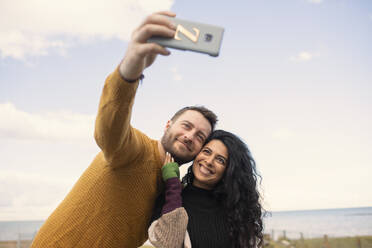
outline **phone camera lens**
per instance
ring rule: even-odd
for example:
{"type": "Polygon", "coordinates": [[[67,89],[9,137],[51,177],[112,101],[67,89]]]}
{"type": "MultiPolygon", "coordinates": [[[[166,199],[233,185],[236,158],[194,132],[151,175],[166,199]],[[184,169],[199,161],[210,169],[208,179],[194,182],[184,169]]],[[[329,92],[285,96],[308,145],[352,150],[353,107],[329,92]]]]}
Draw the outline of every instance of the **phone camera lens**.
{"type": "Polygon", "coordinates": [[[208,33],[207,34],[206,33],[204,38],[206,42],[211,42],[212,41],[213,35],[208,33]]]}

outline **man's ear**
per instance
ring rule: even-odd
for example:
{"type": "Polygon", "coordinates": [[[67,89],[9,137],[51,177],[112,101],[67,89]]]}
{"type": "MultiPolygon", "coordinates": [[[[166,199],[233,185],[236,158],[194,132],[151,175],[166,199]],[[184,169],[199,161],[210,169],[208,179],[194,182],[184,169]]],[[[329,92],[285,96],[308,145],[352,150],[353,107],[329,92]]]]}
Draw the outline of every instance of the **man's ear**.
{"type": "Polygon", "coordinates": [[[172,124],[173,123],[172,120],[168,120],[165,127],[164,131],[166,131],[172,124]]]}

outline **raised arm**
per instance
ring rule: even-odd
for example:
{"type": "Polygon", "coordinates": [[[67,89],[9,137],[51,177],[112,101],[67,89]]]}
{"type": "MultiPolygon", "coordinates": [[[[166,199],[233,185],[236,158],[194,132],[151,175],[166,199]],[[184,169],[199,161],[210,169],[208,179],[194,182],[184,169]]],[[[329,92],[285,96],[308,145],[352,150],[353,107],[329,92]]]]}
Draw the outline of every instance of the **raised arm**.
{"type": "Polygon", "coordinates": [[[95,127],[95,138],[98,145],[103,152],[106,160],[113,166],[121,166],[124,161],[128,161],[137,156],[136,151],[141,152],[141,143],[135,130],[130,125],[131,114],[139,79],[142,74],[144,69],[152,64],[158,54],[165,55],[169,55],[169,51],[157,44],[153,43],[147,43],[148,38],[154,35],[168,37],[174,36],[175,30],[174,26],[167,16],[172,17],[176,15],[171,12],[160,12],[148,16],[142,24],[133,31],[130,43],[123,59],[118,67],[106,80],[101,97],[95,127]],[[132,152],[124,152],[128,148],[132,152]]]}
{"type": "Polygon", "coordinates": [[[187,232],[188,216],[186,211],[182,206],[182,197],[181,199],[182,186],[179,177],[179,171],[178,164],[174,162],[169,153],[166,154],[165,164],[162,168],[162,176],[165,183],[165,202],[162,208],[161,217],[152,223],[148,231],[150,241],[156,248],[174,248],[191,247],[190,239],[187,232]]]}

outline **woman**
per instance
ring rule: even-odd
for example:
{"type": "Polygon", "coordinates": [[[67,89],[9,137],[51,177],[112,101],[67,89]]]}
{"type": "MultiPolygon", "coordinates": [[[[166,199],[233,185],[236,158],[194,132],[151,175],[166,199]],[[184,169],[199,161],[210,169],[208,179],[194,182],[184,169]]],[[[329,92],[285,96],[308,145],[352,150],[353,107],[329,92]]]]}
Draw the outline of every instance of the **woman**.
{"type": "Polygon", "coordinates": [[[162,169],[163,178],[166,186],[165,195],[158,198],[155,209],[154,221],[149,228],[149,239],[157,247],[171,247],[175,248],[188,247],[208,247],[238,247],[236,248],[262,246],[263,240],[262,208],[259,199],[260,195],[257,190],[257,174],[254,161],[248,148],[238,137],[231,133],[221,130],[217,130],[211,134],[201,151],[196,157],[182,181],[185,187],[183,190],[179,178],[178,166],[167,153],[166,162],[162,169]]]}

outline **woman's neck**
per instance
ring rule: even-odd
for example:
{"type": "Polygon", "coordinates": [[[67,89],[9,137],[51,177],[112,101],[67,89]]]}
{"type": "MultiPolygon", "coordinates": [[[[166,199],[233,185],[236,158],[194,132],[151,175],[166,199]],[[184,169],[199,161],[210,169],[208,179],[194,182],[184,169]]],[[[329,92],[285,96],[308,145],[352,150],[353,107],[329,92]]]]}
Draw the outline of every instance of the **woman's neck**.
{"type": "Polygon", "coordinates": [[[202,183],[196,180],[194,180],[192,185],[195,187],[207,190],[211,190],[214,188],[210,186],[202,183]]]}

